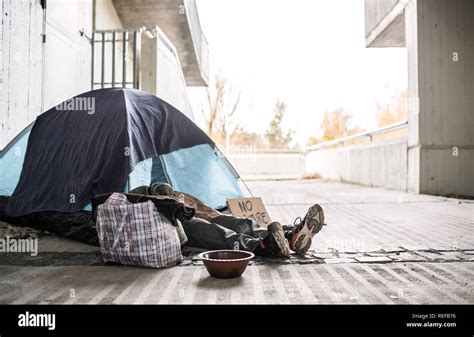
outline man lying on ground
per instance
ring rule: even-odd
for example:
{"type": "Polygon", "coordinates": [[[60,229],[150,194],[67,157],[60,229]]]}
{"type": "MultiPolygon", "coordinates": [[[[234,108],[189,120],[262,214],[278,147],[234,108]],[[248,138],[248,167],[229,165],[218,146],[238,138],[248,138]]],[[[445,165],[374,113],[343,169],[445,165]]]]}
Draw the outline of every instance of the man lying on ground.
{"type": "Polygon", "coordinates": [[[302,220],[299,216],[295,221],[293,226],[283,226],[276,221],[269,224],[267,228],[262,227],[252,220],[221,213],[209,207],[198,199],[185,193],[176,191],[169,185],[164,183],[157,183],[150,186],[141,186],[129,192],[132,193],[154,195],[173,195],[184,202],[188,206],[196,210],[195,216],[189,220],[184,221],[182,225],[188,240],[188,246],[212,250],[229,249],[236,249],[250,251],[260,256],[285,258],[290,256],[290,249],[301,255],[305,255],[311,245],[313,237],[321,230],[324,223],[324,213],[321,207],[316,204],[310,207],[302,220]]]}

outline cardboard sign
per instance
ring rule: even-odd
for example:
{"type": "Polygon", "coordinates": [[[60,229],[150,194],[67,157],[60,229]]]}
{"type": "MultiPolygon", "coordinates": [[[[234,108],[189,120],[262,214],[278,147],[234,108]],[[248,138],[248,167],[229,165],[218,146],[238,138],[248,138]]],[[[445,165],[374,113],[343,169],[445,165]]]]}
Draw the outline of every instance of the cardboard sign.
{"type": "Polygon", "coordinates": [[[254,198],[242,198],[228,199],[227,203],[232,215],[233,215],[245,218],[249,218],[253,220],[263,227],[267,227],[271,222],[270,217],[265,207],[261,198],[256,197],[254,198]]]}

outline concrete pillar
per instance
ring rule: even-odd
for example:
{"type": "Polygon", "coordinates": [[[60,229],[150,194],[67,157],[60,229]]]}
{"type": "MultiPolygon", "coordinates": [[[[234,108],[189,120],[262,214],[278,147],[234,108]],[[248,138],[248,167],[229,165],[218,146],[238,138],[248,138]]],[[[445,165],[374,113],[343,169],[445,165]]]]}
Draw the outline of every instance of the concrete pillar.
{"type": "Polygon", "coordinates": [[[157,59],[158,51],[157,38],[150,38],[144,35],[141,40],[140,68],[140,89],[151,93],[157,96],[157,59]]]}
{"type": "Polygon", "coordinates": [[[156,31],[156,37],[150,38],[143,33],[142,39],[140,63],[140,88],[155,95],[169,103],[186,115],[191,119],[194,119],[190,102],[187,94],[185,78],[175,48],[162,32],[156,31]]]}
{"type": "Polygon", "coordinates": [[[474,0],[411,0],[405,9],[406,41],[408,60],[408,93],[409,127],[408,150],[408,189],[420,193],[450,196],[474,196],[474,19],[474,0]]]}

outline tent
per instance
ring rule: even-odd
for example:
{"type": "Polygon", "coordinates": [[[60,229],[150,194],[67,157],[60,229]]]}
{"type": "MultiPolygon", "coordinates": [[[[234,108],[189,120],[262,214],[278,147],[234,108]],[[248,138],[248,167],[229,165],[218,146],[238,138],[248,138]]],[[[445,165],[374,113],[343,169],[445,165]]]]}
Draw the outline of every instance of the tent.
{"type": "Polygon", "coordinates": [[[167,182],[177,190],[193,195],[215,209],[225,209],[227,198],[242,197],[243,193],[238,183],[239,176],[208,136],[189,118],[169,104],[151,94],[134,89],[108,88],[87,92],[70,99],[45,112],[15,138],[0,154],[0,196],[9,197],[5,209],[7,215],[13,217],[39,212],[75,212],[89,209],[91,197],[103,193],[129,191],[136,187],[157,182],[167,182]]]}

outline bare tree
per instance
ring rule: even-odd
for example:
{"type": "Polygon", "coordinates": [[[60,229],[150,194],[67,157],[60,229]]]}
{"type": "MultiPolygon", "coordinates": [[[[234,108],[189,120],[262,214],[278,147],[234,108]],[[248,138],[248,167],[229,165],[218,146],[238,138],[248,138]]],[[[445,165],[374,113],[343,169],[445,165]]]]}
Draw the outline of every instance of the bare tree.
{"type": "Polygon", "coordinates": [[[230,139],[234,133],[241,129],[240,123],[238,122],[237,113],[240,101],[240,90],[236,91],[233,87],[228,84],[227,79],[223,78],[219,72],[215,77],[214,85],[207,89],[208,112],[202,110],[204,116],[206,120],[206,131],[208,135],[218,142],[222,142],[230,139]]]}

